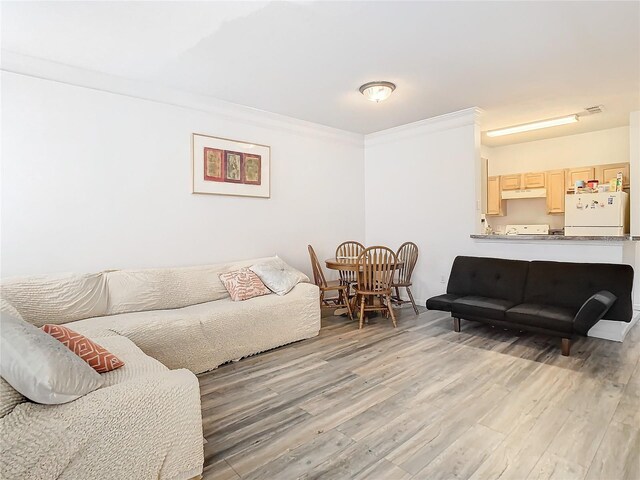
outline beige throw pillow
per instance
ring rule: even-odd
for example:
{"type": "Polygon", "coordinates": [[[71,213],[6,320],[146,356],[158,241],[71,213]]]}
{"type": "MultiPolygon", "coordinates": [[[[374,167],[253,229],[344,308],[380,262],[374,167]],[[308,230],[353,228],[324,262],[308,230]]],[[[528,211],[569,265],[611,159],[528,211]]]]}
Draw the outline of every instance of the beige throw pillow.
{"type": "Polygon", "coordinates": [[[271,291],[281,296],[286,294],[295,287],[298,283],[309,282],[309,278],[303,273],[290,266],[278,257],[250,266],[250,270],[254,272],[271,291]]]}
{"type": "Polygon", "coordinates": [[[0,375],[18,392],[34,402],[45,404],[60,404],[74,400],[100,387],[103,382],[99,374],[84,361],[60,342],[40,329],[11,314],[3,313],[0,317],[0,375]]]}
{"type": "Polygon", "coordinates": [[[238,270],[221,274],[220,279],[229,293],[232,301],[241,301],[260,296],[269,294],[270,291],[255,273],[245,267],[238,270]]]}

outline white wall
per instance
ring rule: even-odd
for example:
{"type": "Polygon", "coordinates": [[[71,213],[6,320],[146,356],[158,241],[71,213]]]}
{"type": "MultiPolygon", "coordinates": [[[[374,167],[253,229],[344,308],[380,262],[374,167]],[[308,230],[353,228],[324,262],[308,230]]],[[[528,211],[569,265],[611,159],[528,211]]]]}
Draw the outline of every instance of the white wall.
{"type": "Polygon", "coordinates": [[[631,199],[631,235],[640,236],[640,111],[630,113],[629,140],[630,170],[630,179],[631,183],[630,187],[631,199]]]}
{"type": "Polygon", "coordinates": [[[518,173],[531,172],[603,164],[629,162],[629,127],[618,127],[604,130],[497,147],[482,146],[483,155],[488,159],[488,168],[490,176],[518,173]]]}
{"type": "Polygon", "coordinates": [[[364,240],[364,149],[362,136],[240,108],[226,107],[223,115],[10,73],[2,72],[2,210],[1,231],[2,277],[26,274],[65,271],[85,272],[111,268],[147,267],[202,264],[278,253],[297,267],[310,272],[306,246],[313,243],[322,259],[332,255],[337,244],[347,239],[364,240]],[[271,199],[266,199],[190,194],[190,134],[194,132],[271,145],[271,199]]]}
{"type": "MultiPolygon", "coordinates": [[[[631,186],[630,190],[631,196],[631,234],[640,239],[640,111],[630,113],[629,141],[630,155],[630,174],[631,186]]],[[[635,303],[638,309],[640,309],[640,241],[637,241],[635,251],[635,303]]]]}
{"type": "Polygon", "coordinates": [[[369,135],[365,139],[365,175],[366,239],[368,245],[381,244],[395,249],[406,240],[418,243],[420,254],[414,277],[414,295],[422,304],[427,297],[444,292],[446,286],[441,283],[441,276],[447,278],[455,255],[474,253],[474,244],[469,235],[475,232],[476,216],[476,170],[479,166],[479,153],[476,149],[475,123],[477,114],[476,110],[468,110],[369,135]]]}

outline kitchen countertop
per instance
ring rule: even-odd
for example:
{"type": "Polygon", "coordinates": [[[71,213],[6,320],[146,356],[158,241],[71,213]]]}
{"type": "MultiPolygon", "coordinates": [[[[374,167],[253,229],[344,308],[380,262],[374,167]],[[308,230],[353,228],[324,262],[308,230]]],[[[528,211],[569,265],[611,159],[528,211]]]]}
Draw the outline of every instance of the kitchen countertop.
{"type": "Polygon", "coordinates": [[[612,242],[618,242],[634,240],[640,240],[640,237],[631,237],[630,235],[618,236],[575,236],[553,235],[505,235],[493,234],[489,235],[483,234],[473,234],[469,236],[474,239],[497,240],[517,241],[521,240],[550,241],[589,241],[612,242]]]}

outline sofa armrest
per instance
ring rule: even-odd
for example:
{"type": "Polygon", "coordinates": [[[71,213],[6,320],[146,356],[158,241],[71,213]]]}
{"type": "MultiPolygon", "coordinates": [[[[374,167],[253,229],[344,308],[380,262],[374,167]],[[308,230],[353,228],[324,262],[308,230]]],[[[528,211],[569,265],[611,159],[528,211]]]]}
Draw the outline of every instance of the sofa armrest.
{"type": "Polygon", "coordinates": [[[603,290],[590,297],[580,308],[574,319],[574,329],[576,332],[586,336],[588,332],[607,312],[618,298],[609,291],[603,290]]]}

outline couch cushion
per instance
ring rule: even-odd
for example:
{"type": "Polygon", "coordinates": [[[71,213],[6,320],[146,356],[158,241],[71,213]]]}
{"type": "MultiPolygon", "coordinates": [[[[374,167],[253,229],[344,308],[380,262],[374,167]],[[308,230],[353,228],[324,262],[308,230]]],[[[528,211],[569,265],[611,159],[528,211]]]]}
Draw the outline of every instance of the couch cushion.
{"type": "Polygon", "coordinates": [[[0,296],[17,310],[25,321],[39,327],[45,324],[59,324],[107,314],[107,291],[105,278],[101,273],[80,275],[71,274],[57,275],[43,275],[13,278],[1,281],[0,290],[0,296]]]}
{"type": "MultiPolygon", "coordinates": [[[[158,360],[171,369],[187,368],[196,373],[201,373],[215,368],[225,362],[238,359],[299,340],[317,335],[320,328],[319,291],[316,285],[301,283],[285,296],[267,295],[240,302],[234,302],[229,298],[172,310],[147,311],[88,319],[72,323],[66,326],[91,338],[120,334],[130,339],[147,354],[158,360]]],[[[100,344],[109,348],[105,342],[100,344]]]]}
{"type": "Polygon", "coordinates": [[[454,260],[447,288],[447,293],[462,296],[477,296],[509,300],[516,304],[521,303],[528,270],[529,262],[485,257],[473,257],[459,256],[454,260]]]}
{"type": "Polygon", "coordinates": [[[463,318],[468,317],[476,317],[499,320],[505,319],[505,312],[516,304],[508,300],[477,296],[467,296],[458,299],[452,302],[452,314],[463,318]]]}
{"type": "Polygon", "coordinates": [[[228,293],[218,275],[228,271],[250,266],[255,263],[266,259],[262,258],[242,261],[203,266],[111,271],[106,273],[109,297],[106,315],[143,311],[173,309],[228,298],[228,293]]]}
{"type": "Polygon", "coordinates": [[[541,304],[525,303],[510,308],[506,313],[506,320],[519,324],[563,332],[573,333],[573,321],[578,309],[559,307],[541,304]]]}
{"type": "Polygon", "coordinates": [[[0,376],[0,419],[12,412],[17,405],[28,401],[29,400],[16,390],[0,376]]]}
{"type": "Polygon", "coordinates": [[[550,305],[577,310],[594,294],[603,290],[610,291],[618,298],[606,315],[606,319],[630,322],[633,313],[631,293],[633,284],[633,269],[630,265],[612,264],[578,263],[542,261],[532,261],[530,267],[524,295],[523,303],[541,304],[550,305]]]}
{"type": "Polygon", "coordinates": [[[203,452],[202,421],[198,380],[190,371],[179,370],[153,373],[141,378],[97,390],[74,401],[60,405],[44,405],[28,402],[18,405],[13,412],[2,419],[0,441],[0,479],[102,479],[184,479],[197,477],[202,470],[203,452]]]}
{"type": "Polygon", "coordinates": [[[449,294],[444,294],[435,296],[427,300],[426,305],[427,309],[432,310],[451,311],[451,306],[452,302],[460,297],[459,295],[449,294]]]}
{"type": "Polygon", "coordinates": [[[117,335],[106,337],[94,337],[92,339],[116,355],[125,363],[123,367],[103,374],[101,376],[104,382],[103,388],[148,376],[160,372],[165,372],[169,370],[164,364],[146,354],[129,339],[123,336],[117,335]]]}
{"type": "Polygon", "coordinates": [[[109,292],[109,298],[107,315],[140,311],[179,308],[189,305],[222,299],[228,295],[219,278],[219,274],[226,270],[226,265],[212,265],[195,267],[115,271],[106,273],[109,292]]]}

